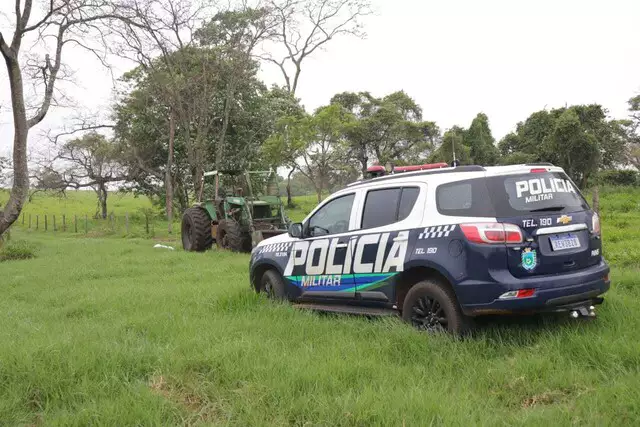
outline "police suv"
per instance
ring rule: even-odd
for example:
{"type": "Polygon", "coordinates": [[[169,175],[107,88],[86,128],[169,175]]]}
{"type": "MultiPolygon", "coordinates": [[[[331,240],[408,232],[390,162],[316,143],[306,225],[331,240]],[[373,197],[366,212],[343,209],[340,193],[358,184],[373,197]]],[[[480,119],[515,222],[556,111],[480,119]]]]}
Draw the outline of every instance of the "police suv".
{"type": "Polygon", "coordinates": [[[576,186],[561,168],[548,164],[536,164],[492,167],[470,166],[449,167],[439,164],[413,167],[387,174],[373,169],[374,177],[355,182],[324,200],[300,223],[291,224],[289,232],[262,241],[253,249],[250,264],[250,280],[253,288],[273,298],[289,300],[302,307],[328,311],[373,314],[400,313],[403,319],[422,330],[459,332],[467,330],[473,317],[488,314],[569,311],[573,317],[594,315],[594,306],[603,302],[601,295],[609,289],[609,268],[603,258],[598,215],[591,210],[576,186]]]}

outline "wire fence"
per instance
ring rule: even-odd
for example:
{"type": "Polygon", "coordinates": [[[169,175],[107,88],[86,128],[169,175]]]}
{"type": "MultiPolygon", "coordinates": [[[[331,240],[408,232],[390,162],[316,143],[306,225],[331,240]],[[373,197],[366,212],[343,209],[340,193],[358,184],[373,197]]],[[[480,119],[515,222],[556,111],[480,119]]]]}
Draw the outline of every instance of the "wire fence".
{"type": "Polygon", "coordinates": [[[104,236],[108,235],[126,237],[167,237],[180,234],[180,224],[174,221],[172,225],[172,234],[169,233],[167,219],[163,216],[149,212],[141,213],[127,213],[123,215],[110,214],[105,218],[98,218],[85,214],[55,214],[23,213],[18,221],[13,224],[12,228],[38,232],[62,234],[82,234],[92,237],[104,236]]]}

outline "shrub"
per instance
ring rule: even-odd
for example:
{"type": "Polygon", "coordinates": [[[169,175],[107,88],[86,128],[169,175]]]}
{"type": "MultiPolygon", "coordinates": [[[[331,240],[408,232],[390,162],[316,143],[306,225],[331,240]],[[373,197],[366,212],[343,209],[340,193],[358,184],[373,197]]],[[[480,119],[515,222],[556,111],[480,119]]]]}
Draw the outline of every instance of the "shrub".
{"type": "Polygon", "coordinates": [[[631,170],[607,170],[599,173],[599,181],[604,184],[612,185],[625,186],[635,186],[639,184],[639,176],[637,171],[631,170]]]}
{"type": "Polygon", "coordinates": [[[36,248],[28,242],[24,241],[11,241],[4,244],[0,249],[0,262],[4,261],[15,260],[20,260],[34,258],[36,255],[36,248]]]}

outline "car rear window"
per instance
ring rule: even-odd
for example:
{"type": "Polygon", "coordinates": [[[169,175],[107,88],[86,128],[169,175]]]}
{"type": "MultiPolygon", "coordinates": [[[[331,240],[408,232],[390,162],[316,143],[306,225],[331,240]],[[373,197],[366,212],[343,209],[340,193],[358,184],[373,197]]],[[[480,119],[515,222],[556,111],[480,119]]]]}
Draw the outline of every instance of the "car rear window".
{"type": "Polygon", "coordinates": [[[440,185],[436,191],[436,202],[438,211],[443,215],[456,216],[483,217],[511,217],[538,212],[555,212],[559,213],[572,212],[589,209],[588,205],[572,182],[564,173],[557,172],[498,176],[465,180],[440,185]]]}
{"type": "Polygon", "coordinates": [[[498,182],[495,182],[495,187],[491,186],[496,194],[496,201],[504,204],[504,196],[506,192],[506,201],[511,209],[518,212],[564,212],[588,209],[588,205],[569,178],[564,173],[555,172],[551,173],[538,173],[503,177],[499,178],[503,187],[503,193],[498,188],[498,182]]]}

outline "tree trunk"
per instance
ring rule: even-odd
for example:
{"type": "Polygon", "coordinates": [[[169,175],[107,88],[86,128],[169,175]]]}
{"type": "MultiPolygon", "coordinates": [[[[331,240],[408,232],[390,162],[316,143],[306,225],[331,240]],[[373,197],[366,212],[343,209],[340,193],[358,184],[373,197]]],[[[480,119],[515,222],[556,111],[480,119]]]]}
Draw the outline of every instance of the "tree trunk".
{"type": "Polygon", "coordinates": [[[368,177],[367,176],[367,165],[368,159],[365,153],[361,153],[363,154],[360,157],[361,168],[362,176],[364,178],[368,177]]]}
{"type": "Polygon", "coordinates": [[[10,194],[10,198],[4,208],[3,215],[0,215],[0,236],[18,219],[28,195],[29,186],[29,182],[27,158],[27,140],[29,128],[26,116],[26,107],[25,109],[22,75],[17,59],[5,57],[5,61],[9,77],[11,95],[14,126],[13,161],[13,186],[10,194]]]}
{"type": "Polygon", "coordinates": [[[175,123],[173,110],[171,110],[169,118],[169,142],[167,162],[165,174],[166,205],[166,212],[168,223],[168,233],[172,235],[173,209],[173,191],[172,172],[175,131],[175,123]]]}
{"type": "Polygon", "coordinates": [[[288,174],[287,179],[287,184],[286,188],[287,196],[287,205],[288,207],[292,207],[293,205],[291,191],[291,177],[293,173],[295,170],[295,168],[292,168],[288,174]]]}
{"type": "Polygon", "coordinates": [[[108,194],[105,183],[101,183],[99,184],[98,185],[98,195],[100,210],[100,215],[102,219],[106,219],[108,214],[107,203],[107,198],[108,194]]]}
{"type": "Polygon", "coordinates": [[[176,174],[174,190],[176,195],[177,195],[179,207],[181,212],[184,212],[189,206],[189,201],[187,193],[187,189],[185,187],[184,182],[180,175],[176,174]]]}
{"type": "Polygon", "coordinates": [[[224,109],[224,114],[222,128],[220,132],[220,135],[216,152],[216,156],[215,160],[216,170],[220,170],[222,161],[224,156],[224,151],[226,140],[226,135],[228,127],[230,115],[231,108],[233,101],[235,90],[235,79],[231,79],[227,90],[224,109]]]}

